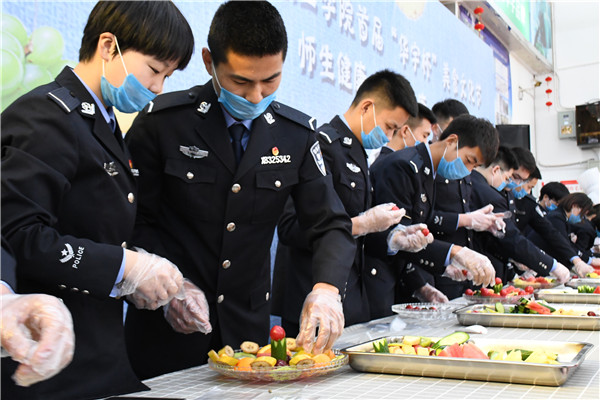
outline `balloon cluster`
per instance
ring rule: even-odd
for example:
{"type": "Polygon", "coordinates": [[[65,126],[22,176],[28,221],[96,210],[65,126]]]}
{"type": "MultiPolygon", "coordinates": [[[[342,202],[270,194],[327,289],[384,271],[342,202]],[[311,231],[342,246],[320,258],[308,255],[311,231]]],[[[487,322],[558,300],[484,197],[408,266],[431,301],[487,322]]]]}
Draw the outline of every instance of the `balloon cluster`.
{"type": "Polygon", "coordinates": [[[1,65],[0,110],[2,111],[16,99],[38,86],[51,82],[66,65],[74,67],[76,63],[62,59],[66,44],[60,32],[54,28],[46,26],[37,28],[28,36],[26,28],[16,16],[2,13],[1,18],[1,38],[0,55],[1,65]]]}

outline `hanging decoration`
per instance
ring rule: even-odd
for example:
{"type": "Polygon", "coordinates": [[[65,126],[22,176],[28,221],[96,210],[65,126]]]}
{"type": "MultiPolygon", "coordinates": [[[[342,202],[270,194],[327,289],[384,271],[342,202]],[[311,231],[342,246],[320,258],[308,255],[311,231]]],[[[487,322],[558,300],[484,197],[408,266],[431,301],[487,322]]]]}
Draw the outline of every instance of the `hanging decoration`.
{"type": "Polygon", "coordinates": [[[478,31],[479,35],[480,36],[481,36],[481,32],[484,28],[485,30],[485,25],[481,22],[480,17],[480,16],[484,11],[483,7],[476,7],[473,12],[477,17],[476,23],[474,25],[474,29],[478,31]]]}

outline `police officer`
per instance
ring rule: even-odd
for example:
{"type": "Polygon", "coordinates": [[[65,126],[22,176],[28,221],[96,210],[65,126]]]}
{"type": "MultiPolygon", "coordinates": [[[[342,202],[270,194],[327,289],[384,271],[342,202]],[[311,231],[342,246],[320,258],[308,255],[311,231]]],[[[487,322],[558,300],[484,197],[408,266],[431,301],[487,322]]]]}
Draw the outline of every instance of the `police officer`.
{"type": "MultiPolygon", "coordinates": [[[[394,210],[394,204],[382,204],[371,208],[371,189],[365,149],[378,149],[406,122],[410,114],[416,115],[417,107],[416,99],[410,83],[402,76],[387,69],[371,75],[361,84],[353,101],[348,110],[317,129],[327,170],[332,174],[335,189],[352,221],[353,234],[356,238],[357,248],[349,278],[343,305],[346,326],[370,320],[369,301],[365,284],[369,276],[377,273],[376,266],[366,272],[363,247],[365,234],[387,230],[390,225],[396,225],[404,214],[402,210],[394,210]]],[[[282,322],[286,332],[294,335],[299,331],[298,323],[303,299],[310,290],[312,271],[311,261],[312,253],[306,243],[304,231],[298,225],[297,216],[293,207],[288,207],[278,225],[279,241],[275,266],[275,274],[285,274],[285,283],[279,287],[274,286],[274,295],[283,302],[282,322]]]]}
{"type": "Polygon", "coordinates": [[[124,145],[120,129],[114,118],[112,106],[124,112],[140,111],[161,89],[165,78],[187,65],[193,51],[193,34],[183,15],[171,2],[100,2],[94,7],[84,30],[79,62],[74,69],[65,68],[52,83],[37,88],[14,102],[2,115],[2,232],[12,247],[17,261],[17,292],[22,293],[47,293],[61,298],[72,314],[77,344],[72,363],[56,376],[27,388],[16,387],[11,378],[17,363],[2,359],[2,398],[54,399],[95,398],[137,391],[145,388],[132,371],[127,357],[123,332],[123,303],[114,298],[127,296],[136,307],[153,308],[166,303],[180,291],[184,280],[178,269],[168,261],[153,254],[138,253],[124,248],[133,230],[137,203],[136,183],[130,155],[124,145]]]}
{"type": "Polygon", "coordinates": [[[563,184],[559,182],[549,182],[544,184],[540,190],[540,195],[538,201],[541,211],[544,216],[557,208],[557,204],[560,199],[565,196],[569,194],[568,188],[563,184]]]}
{"type": "MultiPolygon", "coordinates": [[[[140,203],[134,242],[177,261],[186,277],[203,292],[210,308],[211,334],[187,333],[195,329],[183,319],[183,326],[173,327],[166,322],[162,312],[128,310],[126,329],[129,356],[138,375],[143,378],[206,363],[208,351],[225,345],[238,346],[245,340],[267,343],[270,320],[270,247],[275,227],[289,196],[293,198],[299,221],[314,249],[312,289],[304,301],[298,342],[307,350],[318,353],[330,349],[344,327],[341,301],[355,250],[350,220],[336,194],[326,169],[314,129],[315,119],[274,100],[280,83],[287,46],[286,30],[279,12],[268,2],[229,2],[221,5],[213,18],[208,35],[208,47],[201,50],[204,64],[212,79],[203,85],[160,96],[137,117],[128,134],[128,142],[139,171],[140,203]],[[320,331],[314,342],[317,326],[320,331]]],[[[174,299],[169,305],[166,315],[170,321],[182,320],[177,310],[187,312],[192,322],[195,312],[194,306],[174,299]]]]}
{"type": "MultiPolygon", "coordinates": [[[[452,122],[438,141],[430,145],[424,143],[389,155],[371,168],[371,174],[376,202],[393,202],[408,212],[402,222],[403,225],[414,224],[430,220],[435,200],[434,175],[438,173],[450,179],[458,179],[469,174],[472,168],[485,162],[493,157],[498,147],[498,133],[488,121],[465,115],[457,118],[452,122]]],[[[454,279],[461,280],[465,279],[464,273],[477,284],[491,284],[494,280],[494,270],[488,259],[470,249],[438,240],[435,240],[423,250],[415,253],[401,252],[396,256],[410,262],[417,262],[435,274],[447,274],[454,279]]],[[[392,230],[388,240],[389,254],[395,254],[399,250],[395,243],[396,232],[392,230]]],[[[496,221],[495,216],[490,216],[491,221],[496,221]]]]}

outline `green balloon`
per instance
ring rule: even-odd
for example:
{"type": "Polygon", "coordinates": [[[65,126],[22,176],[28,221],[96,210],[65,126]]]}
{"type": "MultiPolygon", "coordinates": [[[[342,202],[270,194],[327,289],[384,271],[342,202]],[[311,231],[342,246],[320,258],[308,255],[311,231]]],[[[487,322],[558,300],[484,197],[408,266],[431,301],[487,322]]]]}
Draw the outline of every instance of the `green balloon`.
{"type": "Polygon", "coordinates": [[[48,83],[54,80],[53,79],[48,70],[44,67],[34,64],[26,63],[25,68],[25,73],[23,79],[23,87],[27,93],[28,92],[37,87],[48,83]]]}
{"type": "Polygon", "coordinates": [[[23,47],[27,45],[28,41],[28,37],[27,32],[23,24],[17,17],[7,14],[1,13],[1,21],[2,31],[8,32],[17,38],[23,47]]]}
{"type": "Polygon", "coordinates": [[[24,71],[23,60],[14,53],[8,50],[2,49],[0,50],[1,68],[1,90],[0,95],[3,97],[7,96],[15,92],[19,88],[24,76],[24,71]]]}
{"type": "Polygon", "coordinates": [[[62,71],[65,66],[70,66],[68,67],[74,68],[77,64],[76,62],[67,60],[59,60],[58,62],[50,66],[48,66],[48,70],[53,77],[55,77],[62,71]]]}
{"type": "Polygon", "coordinates": [[[5,49],[12,52],[24,61],[25,54],[24,52],[24,48],[16,37],[10,33],[6,31],[1,31],[1,49],[5,49]]]}
{"type": "Polygon", "coordinates": [[[32,34],[30,42],[31,48],[31,53],[27,55],[27,60],[32,63],[39,65],[48,66],[56,63],[62,58],[65,48],[65,44],[61,33],[55,28],[45,26],[36,29],[32,34]]]}

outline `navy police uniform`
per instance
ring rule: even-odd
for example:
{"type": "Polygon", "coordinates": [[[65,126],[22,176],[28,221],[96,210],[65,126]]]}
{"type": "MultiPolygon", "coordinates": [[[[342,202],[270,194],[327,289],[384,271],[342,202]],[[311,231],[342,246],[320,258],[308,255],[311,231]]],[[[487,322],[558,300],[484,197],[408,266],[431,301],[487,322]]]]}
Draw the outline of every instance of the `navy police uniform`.
{"type": "Polygon", "coordinates": [[[140,200],[133,243],[166,257],[179,267],[184,276],[204,291],[210,307],[211,334],[178,334],[165,321],[162,310],[145,311],[129,308],[125,327],[128,351],[136,373],[143,378],[206,363],[208,349],[218,349],[227,344],[236,347],[245,340],[267,343],[270,320],[270,248],[275,227],[290,194],[294,200],[299,222],[313,246],[313,282],[325,282],[336,286],[343,296],[355,249],[350,220],[333,188],[331,176],[327,174],[313,126],[314,120],[296,110],[274,101],[262,115],[253,120],[246,150],[237,168],[224,115],[211,81],[201,86],[159,96],[138,115],[127,135],[127,141],[139,171],[140,200]]]}
{"type": "Polygon", "coordinates": [[[554,262],[553,258],[543,252],[524,236],[517,227],[514,221],[514,200],[511,193],[505,193],[504,195],[488,184],[487,179],[474,169],[471,174],[473,188],[470,201],[472,208],[478,209],[492,203],[495,212],[502,212],[509,211],[513,212],[513,217],[504,220],[506,225],[504,238],[500,239],[487,232],[474,232],[474,249],[489,258],[496,270],[496,276],[505,281],[512,279],[514,272],[508,269],[509,258],[521,263],[535,271],[541,276],[548,276],[554,262]]]}
{"type": "MultiPolygon", "coordinates": [[[[318,128],[318,138],[323,154],[327,171],[332,175],[335,190],[343,204],[346,211],[351,218],[356,216],[370,207],[371,188],[369,178],[366,153],[361,144],[340,117],[336,116],[330,122],[318,128]]],[[[277,230],[279,239],[275,267],[275,275],[284,273],[285,283],[279,287],[273,287],[274,297],[282,302],[282,316],[287,334],[293,336],[298,335],[299,321],[303,300],[312,288],[312,252],[305,237],[305,232],[300,228],[294,207],[288,206],[281,218],[277,230]]],[[[349,325],[370,320],[369,311],[363,279],[364,259],[363,249],[364,237],[358,237],[356,241],[357,247],[343,303],[344,307],[345,325],[349,325]]]]}
{"type": "Polygon", "coordinates": [[[11,379],[16,363],[2,358],[2,397],[8,399],[20,398],[35,399],[87,399],[138,391],[146,388],[135,376],[128,361],[123,332],[123,301],[108,297],[116,281],[123,256],[122,244],[130,238],[134,225],[137,203],[135,178],[132,173],[129,154],[123,145],[119,128],[113,133],[90,94],[70,68],[65,68],[52,83],[37,88],[14,102],[2,115],[2,235],[8,240],[17,261],[17,292],[22,293],[44,293],[61,298],[72,314],[76,343],[73,361],[55,377],[27,388],[17,387],[11,379]]]}

